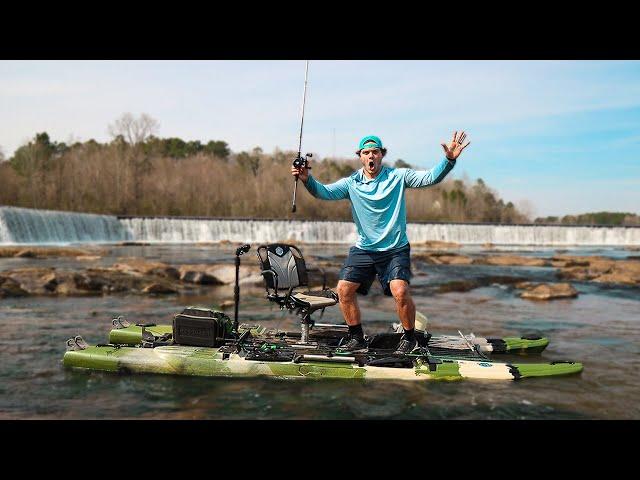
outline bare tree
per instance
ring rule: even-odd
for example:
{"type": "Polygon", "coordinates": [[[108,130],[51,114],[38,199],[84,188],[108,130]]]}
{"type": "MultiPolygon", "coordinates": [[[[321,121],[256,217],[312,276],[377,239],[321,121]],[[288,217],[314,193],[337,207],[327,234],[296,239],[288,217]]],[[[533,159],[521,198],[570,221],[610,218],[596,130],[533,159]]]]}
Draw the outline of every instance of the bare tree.
{"type": "Polygon", "coordinates": [[[1,146],[0,147],[0,162],[4,161],[5,159],[4,151],[3,150],[1,146]]]}
{"type": "Polygon", "coordinates": [[[137,119],[129,112],[125,113],[112,124],[108,126],[108,131],[111,136],[115,138],[122,136],[126,142],[132,145],[138,145],[146,140],[158,130],[160,125],[158,121],[147,114],[143,112],[137,119]]]}
{"type": "Polygon", "coordinates": [[[108,126],[108,130],[114,139],[120,139],[127,143],[131,148],[124,152],[125,162],[129,164],[132,177],[131,186],[132,191],[129,190],[133,198],[133,204],[125,203],[127,211],[126,213],[134,213],[140,209],[143,198],[142,185],[143,174],[150,168],[150,160],[148,155],[144,152],[143,143],[152,135],[157,132],[159,126],[159,122],[144,112],[137,118],[127,112],[120,117],[112,124],[108,126]]]}
{"type": "Polygon", "coordinates": [[[523,221],[527,222],[531,222],[531,219],[535,217],[535,207],[531,201],[527,199],[522,199],[516,202],[516,207],[524,219],[523,221]]]}

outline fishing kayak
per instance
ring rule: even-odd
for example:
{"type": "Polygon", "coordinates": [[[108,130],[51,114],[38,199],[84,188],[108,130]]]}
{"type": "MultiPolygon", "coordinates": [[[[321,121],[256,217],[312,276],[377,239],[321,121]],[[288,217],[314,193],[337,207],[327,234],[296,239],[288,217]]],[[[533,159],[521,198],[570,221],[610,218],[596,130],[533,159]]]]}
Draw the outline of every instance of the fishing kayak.
{"type": "MultiPolygon", "coordinates": [[[[526,335],[518,337],[488,338],[466,335],[465,340],[476,346],[482,352],[492,354],[530,354],[542,352],[549,345],[549,339],[533,335],[526,335]]],[[[142,344],[142,327],[137,325],[124,326],[114,318],[113,327],[109,334],[109,343],[113,344],[133,346],[142,344]]],[[[278,329],[268,329],[262,326],[243,324],[239,328],[240,333],[249,329],[254,336],[261,336],[269,338],[285,336],[298,339],[299,333],[286,332],[278,329]]],[[[461,343],[465,341],[459,336],[433,334],[430,340],[431,344],[450,344],[461,343]]],[[[173,334],[172,325],[151,325],[145,327],[146,331],[159,338],[173,334]]],[[[318,335],[322,335],[326,340],[327,336],[327,331],[310,330],[311,339],[318,335]]],[[[336,325],[335,333],[336,340],[345,335],[346,331],[339,330],[340,325],[336,325]]]]}
{"type": "Polygon", "coordinates": [[[584,368],[580,362],[512,363],[497,362],[484,359],[467,359],[444,355],[411,355],[393,362],[394,358],[388,358],[385,364],[373,364],[360,356],[344,356],[307,353],[294,354],[289,358],[272,353],[272,347],[250,352],[235,353],[223,347],[199,347],[176,345],[167,345],[150,348],[115,345],[85,345],[77,336],[75,345],[82,344],[79,348],[68,350],[64,355],[63,363],[66,367],[122,373],[143,373],[214,377],[259,377],[304,378],[414,380],[442,379],[447,380],[470,379],[519,380],[524,378],[553,376],[579,373],[584,368]]]}
{"type": "MultiPolygon", "coordinates": [[[[469,336],[434,336],[423,330],[416,330],[416,345],[410,354],[396,354],[395,350],[403,334],[397,331],[376,334],[366,339],[366,348],[354,352],[344,351],[342,345],[348,333],[347,325],[313,323],[307,332],[287,332],[258,325],[234,324],[223,312],[197,307],[188,307],[174,317],[173,325],[131,324],[120,316],[113,320],[108,344],[89,345],[79,336],[69,339],[63,361],[65,366],[73,368],[125,373],[145,373],[213,377],[252,377],[417,380],[440,379],[450,380],[468,379],[518,380],[523,378],[565,375],[582,371],[582,364],[570,361],[543,363],[499,362],[489,359],[483,348],[507,344],[469,336]]],[[[520,349],[537,340],[516,339],[520,349]]],[[[544,348],[549,341],[540,338],[539,348],[544,348]]]]}

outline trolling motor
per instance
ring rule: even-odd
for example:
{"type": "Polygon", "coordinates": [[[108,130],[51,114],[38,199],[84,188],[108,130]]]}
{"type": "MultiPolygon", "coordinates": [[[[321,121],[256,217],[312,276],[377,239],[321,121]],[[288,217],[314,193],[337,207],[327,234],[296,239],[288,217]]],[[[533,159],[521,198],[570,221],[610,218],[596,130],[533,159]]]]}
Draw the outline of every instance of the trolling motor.
{"type": "Polygon", "coordinates": [[[249,243],[237,248],[235,255],[236,255],[235,262],[235,275],[234,298],[234,317],[233,330],[236,334],[238,331],[238,320],[239,298],[239,278],[240,256],[246,253],[251,249],[249,243]]]}
{"type": "MultiPolygon", "coordinates": [[[[301,117],[301,123],[299,139],[299,145],[297,157],[294,159],[292,164],[294,168],[299,169],[304,167],[309,168],[308,163],[308,158],[312,157],[312,154],[307,153],[303,159],[301,152],[302,137],[304,117],[304,113],[306,98],[306,92],[309,61],[306,61],[305,76],[301,117]]],[[[298,179],[298,175],[295,176],[292,206],[292,212],[296,213],[296,198],[298,179]]]]}

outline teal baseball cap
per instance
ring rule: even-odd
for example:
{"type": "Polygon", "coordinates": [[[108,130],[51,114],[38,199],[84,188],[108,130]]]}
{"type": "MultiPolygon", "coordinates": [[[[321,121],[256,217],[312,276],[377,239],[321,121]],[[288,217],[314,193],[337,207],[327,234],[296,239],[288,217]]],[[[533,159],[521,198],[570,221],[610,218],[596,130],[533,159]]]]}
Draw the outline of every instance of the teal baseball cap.
{"type": "Polygon", "coordinates": [[[376,148],[383,149],[383,145],[381,139],[374,135],[370,135],[362,138],[359,143],[358,150],[361,150],[365,148],[376,148]]]}

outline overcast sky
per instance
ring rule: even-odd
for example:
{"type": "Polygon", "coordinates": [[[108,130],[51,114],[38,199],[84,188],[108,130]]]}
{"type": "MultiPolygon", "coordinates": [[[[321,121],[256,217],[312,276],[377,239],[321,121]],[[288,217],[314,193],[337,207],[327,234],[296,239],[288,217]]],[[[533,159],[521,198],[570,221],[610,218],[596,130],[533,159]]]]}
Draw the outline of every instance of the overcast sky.
{"type": "MultiPolygon", "coordinates": [[[[640,212],[640,61],[314,61],[310,63],[302,150],[318,156],[352,156],[360,137],[371,133],[380,136],[387,147],[389,164],[399,157],[419,168],[431,168],[442,156],[441,142],[449,138],[455,129],[466,129],[472,144],[463,154],[452,174],[456,178],[482,179],[505,199],[519,203],[529,200],[535,216],[558,215],[606,210],[640,212]]],[[[177,136],[187,140],[226,140],[234,152],[259,146],[269,153],[275,148],[297,150],[305,61],[0,61],[0,146],[7,158],[37,132],[47,131],[54,141],[110,140],[106,127],[125,112],[149,114],[160,122],[159,137],[177,136]]]]}

